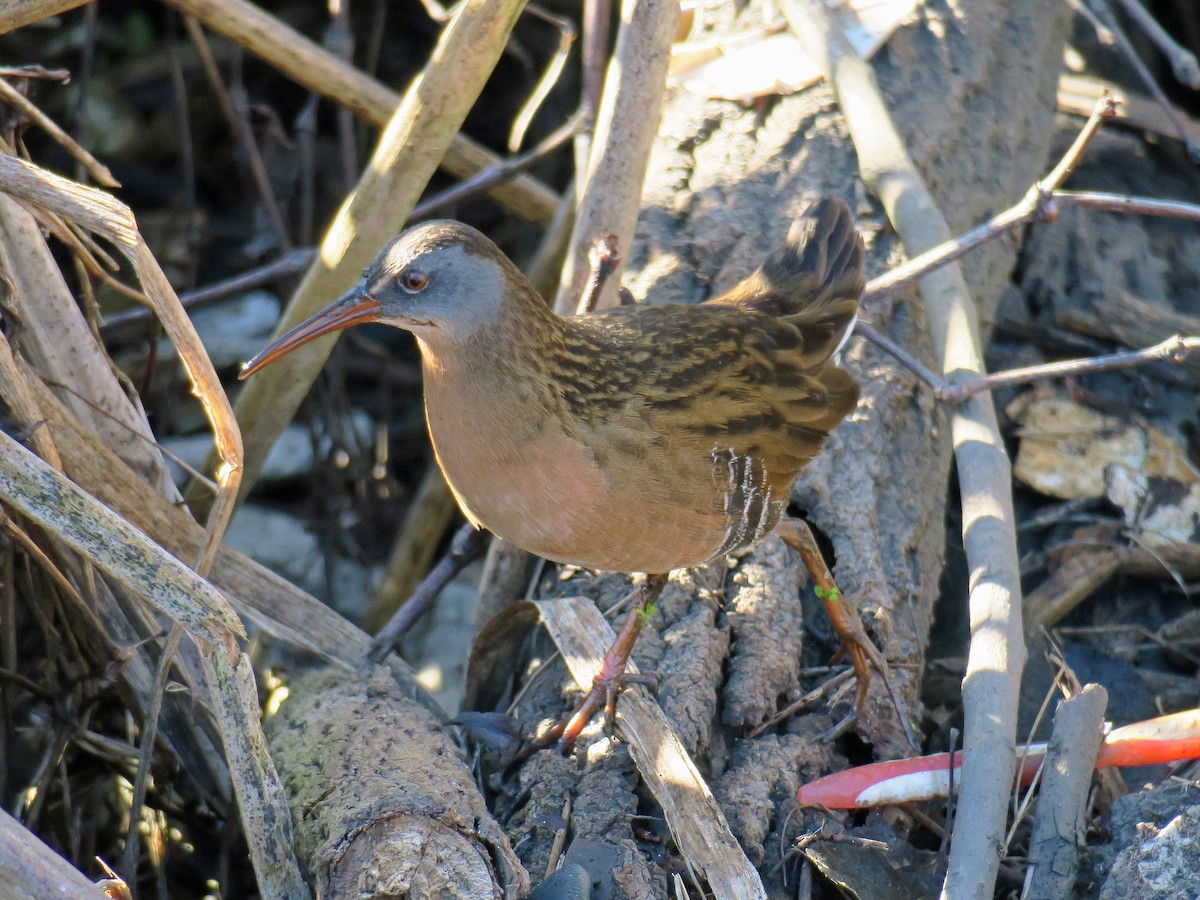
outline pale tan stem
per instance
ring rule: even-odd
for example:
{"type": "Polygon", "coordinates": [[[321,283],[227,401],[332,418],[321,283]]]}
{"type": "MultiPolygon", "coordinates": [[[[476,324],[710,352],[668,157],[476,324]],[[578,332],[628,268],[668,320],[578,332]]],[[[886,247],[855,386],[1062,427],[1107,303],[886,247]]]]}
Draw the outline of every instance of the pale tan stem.
{"type": "MultiPolygon", "coordinates": [[[[303,86],[344,106],[375,125],[386,126],[402,101],[401,94],[362,72],[246,0],[165,0],[170,6],[197,19],[207,27],[251,51],[303,86]]],[[[526,174],[491,188],[489,193],[495,200],[517,216],[541,224],[548,222],[553,215],[558,199],[553,190],[526,174]]],[[[502,162],[499,157],[462,135],[454,133],[440,145],[446,154],[439,164],[453,176],[466,178],[502,162]]]]}
{"type": "MultiPolygon", "coordinates": [[[[1021,597],[1011,489],[1011,471],[990,395],[980,393],[953,410],[951,425],[962,500],[964,545],[971,572],[969,601],[972,637],[963,689],[966,735],[960,808],[971,813],[957,817],[943,897],[989,899],[997,874],[1007,812],[1008,789],[1015,767],[1015,733],[1019,681],[1026,654],[1021,623],[1021,597]]],[[[787,19],[821,66],[837,96],[857,151],[864,180],[880,199],[910,256],[944,243],[951,237],[948,227],[912,162],[868,64],[849,45],[818,0],[785,3],[787,19]]],[[[984,371],[977,313],[958,267],[950,266],[924,277],[921,289],[942,374],[981,375],[984,371]]]]}
{"type": "Polygon", "coordinates": [[[89,0],[0,0],[0,35],[12,30],[84,5],[89,0]]]}
{"type": "MultiPolygon", "coordinates": [[[[357,185],[333,219],[320,246],[317,258],[291,299],[276,331],[277,336],[310,316],[349,288],[387,240],[399,232],[499,59],[525,0],[467,0],[444,30],[423,73],[413,83],[385,129],[357,185]]],[[[270,448],[294,415],[337,339],[330,335],[289,354],[245,384],[236,405],[239,420],[245,424],[245,486],[252,485],[270,448]]]]}
{"type": "MultiPolygon", "coordinates": [[[[670,0],[624,0],[621,7],[621,23],[615,51],[607,75],[590,151],[583,194],[554,303],[555,310],[564,316],[574,313],[589,275],[588,252],[594,239],[612,233],[627,246],[633,241],[651,146],[659,125],[671,41],[679,14],[679,4],[670,0]]],[[[597,305],[614,306],[620,269],[597,305]]]]}

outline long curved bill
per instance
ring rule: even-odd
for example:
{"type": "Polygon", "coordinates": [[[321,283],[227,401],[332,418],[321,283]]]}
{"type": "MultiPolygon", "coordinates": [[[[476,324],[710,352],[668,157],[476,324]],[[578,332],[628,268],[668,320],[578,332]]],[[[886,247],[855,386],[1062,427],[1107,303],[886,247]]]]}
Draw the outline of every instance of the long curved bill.
{"type": "Polygon", "coordinates": [[[269,364],[299,347],[317,338],[353,325],[377,320],[381,311],[381,304],[364,291],[363,284],[358,284],[335,302],[281,336],[244,365],[238,376],[239,380],[244,380],[269,364]]]}

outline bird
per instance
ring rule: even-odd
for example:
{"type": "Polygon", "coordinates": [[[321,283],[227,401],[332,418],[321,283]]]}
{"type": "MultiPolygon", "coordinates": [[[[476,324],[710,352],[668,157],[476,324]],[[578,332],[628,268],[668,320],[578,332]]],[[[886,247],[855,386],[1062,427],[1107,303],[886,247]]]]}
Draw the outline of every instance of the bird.
{"type": "MultiPolygon", "coordinates": [[[[860,388],[837,358],[853,327],[864,285],[864,247],[847,204],[825,197],[810,205],[756,269],[730,289],[700,304],[643,303],[572,316],[557,315],[501,250],[481,232],[457,221],[439,220],[415,225],[388,243],[349,292],[276,340],[243,367],[242,379],[313,339],[358,323],[378,321],[413,333],[421,354],[427,425],[437,462],[465,517],[475,525],[545,559],[590,569],[645,574],[645,582],[587,697],[555,734],[567,747],[603,701],[609,716],[625,676],[628,654],[671,570],[701,565],[753,547],[776,531],[799,550],[796,526],[785,514],[798,473],[820,452],[825,439],[856,407],[860,388]]],[[[870,644],[856,619],[841,632],[844,646],[870,644]]]]}

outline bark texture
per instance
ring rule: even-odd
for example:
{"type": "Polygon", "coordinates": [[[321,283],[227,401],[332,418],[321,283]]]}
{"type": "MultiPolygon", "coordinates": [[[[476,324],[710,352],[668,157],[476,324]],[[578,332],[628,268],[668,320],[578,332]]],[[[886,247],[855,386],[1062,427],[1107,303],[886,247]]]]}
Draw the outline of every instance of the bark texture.
{"type": "MultiPolygon", "coordinates": [[[[816,682],[798,677],[800,665],[826,661],[832,647],[803,639],[829,628],[821,618],[802,628],[812,589],[796,590],[796,557],[771,540],[722,571],[676,574],[634,654],[639,669],[660,675],[659,699],[710,781],[732,827],[772,893],[783,890],[774,850],[797,783],[840,765],[835,750],[815,742],[831,721],[827,712],[794,717],[759,739],[744,734],[816,682]]],[[[627,288],[646,302],[699,302],[729,287],[751,271],[809,203],[824,193],[855,200],[868,251],[868,275],[879,274],[902,257],[896,240],[855,179],[855,155],[828,90],[821,86],[749,107],[675,91],[668,97],[652,158],[637,235],[628,242],[627,288]]],[[[821,536],[842,591],[855,600],[886,658],[907,713],[915,718],[926,640],[942,569],[950,456],[944,414],[911,375],[860,339],[850,341],[844,359],[863,387],[859,409],[831,436],[824,453],[803,472],[794,500],[821,536]]],[[[1065,32],[1065,10],[1054,0],[1017,0],[1001,6],[982,0],[926,4],[880,53],[874,64],[915,156],[954,229],[965,229],[1016,200],[1042,172],[1052,135],[1054,92],[1065,32]]],[[[562,809],[565,796],[583,797],[583,779],[597,777],[598,769],[626,772],[610,799],[614,813],[636,797],[636,779],[622,757],[609,754],[594,744],[583,772],[535,756],[520,776],[535,787],[507,822],[511,839],[535,872],[547,846],[530,824],[562,809]],[[536,774],[542,765],[554,765],[554,777],[536,774]]],[[[965,262],[965,272],[986,322],[1007,282],[1016,255],[1014,241],[994,243],[965,262]]],[[[906,347],[928,357],[928,340],[922,311],[910,296],[873,305],[866,314],[906,347]]],[[[886,696],[876,682],[860,732],[882,758],[905,755],[905,744],[886,696]]],[[[627,580],[576,574],[561,590],[594,595],[603,609],[628,591],[627,580]]],[[[549,676],[525,695],[521,711],[529,718],[557,716],[564,706],[549,676]]],[[[736,27],[734,4],[713,4],[706,27],[717,35],[736,27]]],[[[660,892],[667,890],[669,859],[646,864],[660,892]]],[[[606,838],[625,843],[630,836],[625,824],[606,838]]]]}
{"type": "Polygon", "coordinates": [[[337,670],[319,670],[293,683],[278,713],[266,720],[272,754],[286,785],[295,826],[297,854],[317,896],[370,898],[446,896],[480,898],[522,896],[530,883],[501,830],[488,811],[461,753],[428,709],[401,695],[389,671],[379,666],[365,678],[337,670]]]}

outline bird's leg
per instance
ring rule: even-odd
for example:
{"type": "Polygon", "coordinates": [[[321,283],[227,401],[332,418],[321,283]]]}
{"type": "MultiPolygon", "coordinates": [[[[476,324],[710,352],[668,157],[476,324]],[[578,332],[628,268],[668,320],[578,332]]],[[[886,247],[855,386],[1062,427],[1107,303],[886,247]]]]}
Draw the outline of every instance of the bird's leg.
{"type": "Polygon", "coordinates": [[[917,746],[909,724],[893,688],[887,663],[864,629],[857,608],[840,592],[807,523],[800,519],[786,518],[779,523],[778,532],[781,539],[799,554],[812,580],[815,592],[822,603],[833,627],[842,642],[836,658],[848,657],[856,675],[856,694],[853,712],[834,728],[834,734],[839,733],[851,724],[864,705],[871,676],[870,669],[874,668],[882,678],[910,745],[917,746]]]}
{"type": "Polygon", "coordinates": [[[618,694],[628,684],[656,685],[657,679],[649,674],[632,674],[625,671],[632,650],[638,636],[653,614],[655,602],[665,586],[668,575],[649,575],[639,590],[633,607],[627,615],[616,638],[606,653],[589,691],[570,716],[553,728],[534,745],[536,750],[556,742],[565,753],[571,749],[583,729],[603,702],[605,710],[606,725],[611,728],[618,694]]]}

